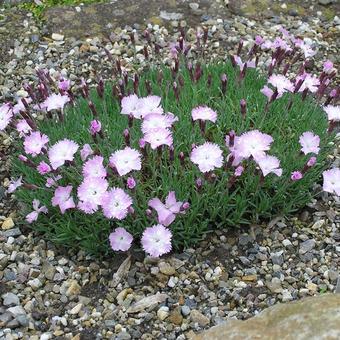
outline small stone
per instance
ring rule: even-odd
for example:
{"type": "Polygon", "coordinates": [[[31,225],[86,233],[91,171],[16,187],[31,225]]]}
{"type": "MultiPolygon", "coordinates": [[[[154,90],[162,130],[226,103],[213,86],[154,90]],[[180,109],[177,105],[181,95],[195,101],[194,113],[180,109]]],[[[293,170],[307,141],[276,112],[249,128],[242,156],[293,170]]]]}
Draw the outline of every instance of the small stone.
{"type": "Polygon", "coordinates": [[[52,39],[56,41],[63,41],[64,39],[64,35],[56,33],[52,33],[52,39]]]}
{"type": "Polygon", "coordinates": [[[193,322],[196,323],[196,322],[202,327],[203,327],[207,326],[210,322],[209,318],[202,314],[200,311],[196,310],[192,310],[191,313],[190,317],[193,322]]]}
{"type": "Polygon", "coordinates": [[[32,287],[31,288],[35,291],[39,289],[42,285],[41,281],[37,278],[33,279],[28,281],[28,285],[32,287]]]}
{"type": "Polygon", "coordinates": [[[319,2],[318,0],[319,4],[324,5],[329,5],[333,3],[333,0],[319,0],[319,2]]]}
{"type": "Polygon", "coordinates": [[[81,303],[78,303],[77,305],[72,308],[69,312],[71,315],[75,315],[79,313],[83,306],[81,303]]]}
{"type": "Polygon", "coordinates": [[[3,230],[7,230],[13,228],[15,224],[14,223],[12,218],[9,217],[5,219],[2,224],[2,228],[3,230]]]}
{"type": "Polygon", "coordinates": [[[292,246],[292,244],[290,240],[288,239],[284,239],[282,242],[283,246],[288,247],[292,246]]]}
{"type": "Polygon", "coordinates": [[[76,280],[72,280],[72,281],[69,287],[66,292],[66,296],[79,295],[81,290],[81,288],[76,280]]]}
{"type": "Polygon", "coordinates": [[[28,326],[29,322],[28,318],[26,314],[21,314],[16,316],[16,320],[18,321],[21,326],[26,327],[28,326]]]}
{"type": "Polygon", "coordinates": [[[175,268],[171,266],[171,265],[167,263],[162,261],[163,262],[160,262],[158,266],[161,273],[162,273],[169,276],[174,275],[176,271],[175,272],[175,268]]]}
{"type": "Polygon", "coordinates": [[[286,289],[285,288],[282,292],[282,300],[283,302],[287,302],[293,300],[293,298],[290,291],[286,289]]]}
{"type": "Polygon", "coordinates": [[[181,307],[181,312],[184,317],[188,316],[191,312],[191,310],[189,306],[185,305],[181,307]]]}
{"type": "Polygon", "coordinates": [[[273,264],[276,264],[281,266],[284,262],[284,259],[282,253],[283,255],[283,251],[278,251],[280,252],[272,253],[271,254],[271,259],[273,264]]]}
{"type": "Polygon", "coordinates": [[[183,317],[181,313],[181,307],[176,307],[170,314],[169,318],[168,319],[170,322],[176,325],[181,325],[183,321],[183,317]]]}
{"type": "Polygon", "coordinates": [[[16,317],[21,314],[26,314],[25,309],[24,311],[23,307],[19,306],[14,306],[16,307],[9,307],[7,311],[11,313],[16,317]]]}
{"type": "Polygon", "coordinates": [[[197,3],[190,3],[189,5],[190,9],[193,9],[191,10],[197,11],[199,7],[199,4],[197,3]]]}
{"type": "Polygon", "coordinates": [[[162,321],[166,319],[169,315],[169,307],[165,306],[163,306],[158,309],[157,314],[158,319],[160,319],[162,321]]]}
{"type": "Polygon", "coordinates": [[[13,293],[9,292],[11,293],[7,293],[2,296],[3,298],[3,304],[6,306],[16,305],[16,306],[20,304],[20,300],[19,300],[18,296],[13,293]]]}
{"type": "Polygon", "coordinates": [[[169,280],[167,285],[171,288],[175,287],[178,281],[178,278],[173,276],[171,276],[169,280]]]}
{"type": "Polygon", "coordinates": [[[318,289],[318,286],[315,284],[311,282],[307,284],[306,287],[308,290],[314,293],[316,293],[318,289]]]}
{"type": "Polygon", "coordinates": [[[6,230],[2,232],[2,235],[5,237],[12,237],[21,235],[21,232],[19,228],[11,228],[13,229],[6,230]]]}
{"type": "Polygon", "coordinates": [[[271,282],[269,282],[266,284],[269,289],[272,293],[281,293],[282,291],[281,280],[277,278],[274,277],[271,282]]]}
{"type": "Polygon", "coordinates": [[[308,239],[300,244],[299,254],[304,254],[310,251],[315,247],[316,243],[314,239],[308,239]]]}

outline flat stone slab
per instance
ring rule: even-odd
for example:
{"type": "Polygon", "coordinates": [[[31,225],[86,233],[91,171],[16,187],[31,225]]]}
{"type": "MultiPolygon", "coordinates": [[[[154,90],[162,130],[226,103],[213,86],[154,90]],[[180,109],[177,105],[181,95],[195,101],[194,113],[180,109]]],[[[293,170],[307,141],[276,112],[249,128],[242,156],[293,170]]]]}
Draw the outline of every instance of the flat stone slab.
{"type": "Polygon", "coordinates": [[[92,36],[108,36],[116,27],[133,26],[135,23],[145,28],[148,23],[170,26],[175,25],[174,21],[179,22],[185,20],[187,24],[194,27],[213,16],[213,18],[230,16],[230,12],[223,1],[209,0],[199,0],[195,1],[181,0],[117,0],[110,3],[96,3],[77,7],[63,6],[58,6],[48,9],[45,13],[44,18],[47,29],[50,33],[59,33],[69,37],[81,38],[92,36]]]}
{"type": "Polygon", "coordinates": [[[340,294],[326,294],[320,296],[308,298],[295,302],[275,305],[263,311],[258,315],[245,321],[237,320],[230,320],[223,324],[213,327],[209,330],[195,336],[193,340],[232,340],[247,339],[276,340],[280,339],[291,340],[324,339],[333,340],[340,339],[340,294]]]}

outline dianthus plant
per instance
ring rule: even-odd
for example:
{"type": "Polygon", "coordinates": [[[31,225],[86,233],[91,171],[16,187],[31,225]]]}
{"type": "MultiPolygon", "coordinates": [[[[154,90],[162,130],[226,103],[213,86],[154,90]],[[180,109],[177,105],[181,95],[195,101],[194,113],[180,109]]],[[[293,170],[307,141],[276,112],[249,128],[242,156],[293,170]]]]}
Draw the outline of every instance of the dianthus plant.
{"type": "MultiPolygon", "coordinates": [[[[0,107],[0,129],[9,132],[12,126],[12,136],[17,139],[17,154],[14,158],[14,174],[8,190],[9,195],[16,189],[18,198],[26,204],[25,223],[34,223],[36,229],[47,234],[49,239],[71,247],[80,247],[91,253],[99,254],[128,251],[132,245],[142,248],[147,254],[157,257],[184,246],[188,246],[200,240],[203,234],[214,228],[236,227],[263,223],[280,214],[290,214],[307,204],[311,197],[313,184],[323,179],[323,190],[331,194],[340,195],[340,168],[325,169],[329,166],[327,159],[340,117],[339,108],[336,104],[340,91],[331,87],[336,74],[332,62],[326,60],[322,71],[314,74],[310,62],[315,52],[305,41],[294,37],[282,28],[282,36],[272,41],[257,36],[249,51],[245,51],[241,40],[235,54],[210,64],[204,63],[205,48],[209,34],[207,30],[198,33],[196,44],[188,45],[184,31],[170,47],[170,67],[153,67],[138,74],[118,59],[113,62],[114,79],[106,82],[99,78],[96,88],[90,89],[85,81],[81,80],[79,98],[68,79],[52,79],[48,71],[38,71],[38,84],[25,86],[28,96],[20,99],[16,105],[5,103],[0,107]],[[258,70],[258,63],[266,66],[258,70]]],[[[151,58],[152,50],[160,51],[150,33],[145,32],[144,58],[151,58]]]]}

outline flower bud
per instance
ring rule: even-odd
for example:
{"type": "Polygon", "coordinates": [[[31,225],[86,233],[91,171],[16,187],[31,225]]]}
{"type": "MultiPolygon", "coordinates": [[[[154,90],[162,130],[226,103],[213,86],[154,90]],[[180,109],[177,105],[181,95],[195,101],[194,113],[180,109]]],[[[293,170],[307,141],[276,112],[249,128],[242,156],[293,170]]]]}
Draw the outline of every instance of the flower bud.
{"type": "Polygon", "coordinates": [[[136,185],[136,182],[134,178],[132,177],[128,177],[127,180],[127,187],[130,189],[134,189],[136,185]]]}
{"type": "Polygon", "coordinates": [[[246,101],[245,99],[241,99],[240,102],[241,113],[243,117],[244,119],[246,115],[246,101]]]}
{"type": "Polygon", "coordinates": [[[124,137],[126,145],[129,146],[130,146],[130,134],[128,129],[125,129],[123,132],[124,137]]]}

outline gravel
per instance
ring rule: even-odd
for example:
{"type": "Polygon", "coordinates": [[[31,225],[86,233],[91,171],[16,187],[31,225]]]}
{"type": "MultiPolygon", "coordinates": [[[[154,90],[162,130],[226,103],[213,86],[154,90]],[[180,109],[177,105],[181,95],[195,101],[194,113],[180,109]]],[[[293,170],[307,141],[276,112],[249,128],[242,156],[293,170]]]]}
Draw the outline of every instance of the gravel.
{"type": "MultiPolygon", "coordinates": [[[[120,257],[98,261],[82,252],[65,251],[19,224],[18,208],[14,196],[5,196],[4,191],[8,184],[10,164],[9,157],[11,140],[5,133],[0,134],[0,339],[28,339],[39,340],[59,338],[76,339],[188,339],[193,333],[233,318],[245,319],[272,305],[326,292],[340,292],[339,261],[340,247],[339,222],[340,198],[322,192],[301,212],[291,219],[274,220],[261,226],[235,231],[215,231],[196,247],[160,259],[144,258],[143,253],[133,253],[130,258],[120,257]]],[[[52,77],[67,76],[77,86],[76,79],[83,77],[90,83],[97,78],[94,70],[105,78],[110,74],[110,62],[103,47],[122,59],[126,67],[131,67],[131,42],[127,38],[134,29],[136,36],[141,36],[140,28],[117,28],[109,40],[96,37],[77,39],[55,32],[47,37],[43,26],[39,27],[31,16],[25,16],[21,34],[16,37],[11,47],[7,49],[0,67],[0,100],[15,99],[26,94],[22,86],[25,81],[34,81],[34,68],[48,68],[52,77]]],[[[268,37],[275,37],[279,24],[287,25],[295,35],[302,35],[313,40],[318,48],[315,67],[320,68],[325,55],[335,62],[338,54],[334,33],[339,31],[339,19],[324,20],[318,12],[303,21],[299,15],[277,16],[259,21],[236,15],[226,19],[205,17],[203,12],[201,20],[209,29],[210,50],[209,57],[213,59],[226,55],[226,51],[234,49],[242,35],[246,46],[256,33],[268,37]]],[[[155,24],[148,26],[161,46],[175,39],[177,25],[172,23],[173,31],[155,24]]],[[[140,68],[149,63],[169,63],[169,58],[165,53],[147,61],[141,52],[136,57],[140,68]]],[[[329,158],[337,167],[340,163],[339,138],[329,158]]],[[[192,2],[189,9],[194,12],[201,8],[192,2]]],[[[194,30],[187,26],[188,36],[196,34],[194,30]]],[[[317,184],[314,191],[321,192],[317,184]]]]}

